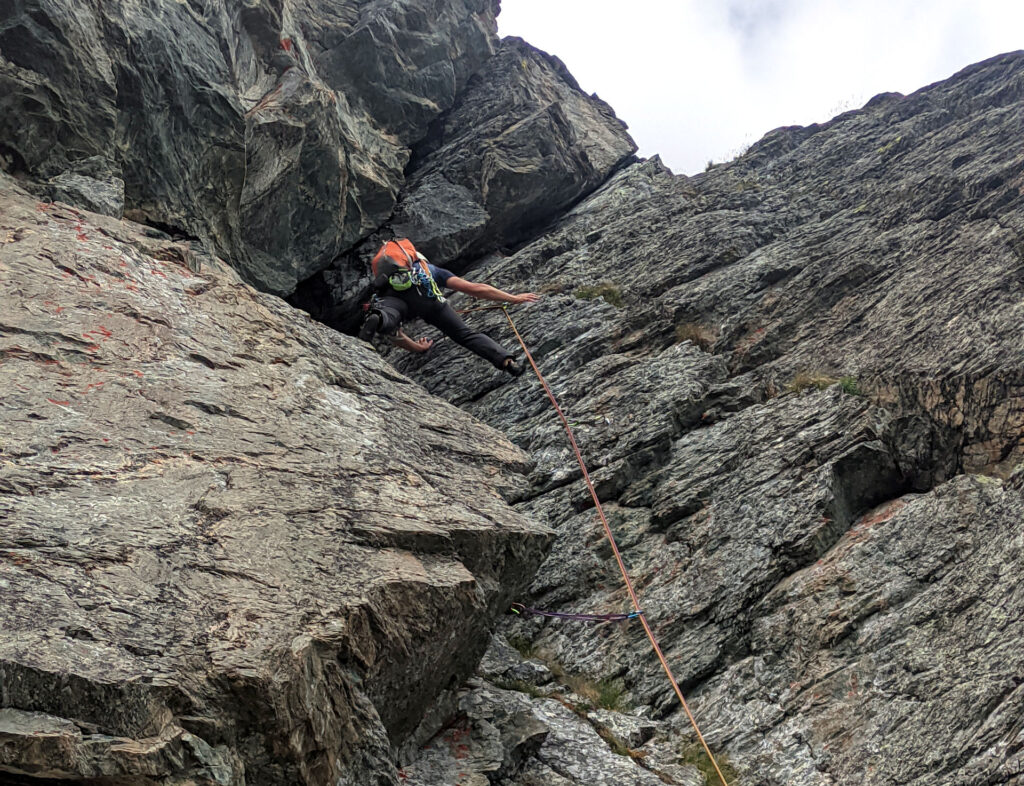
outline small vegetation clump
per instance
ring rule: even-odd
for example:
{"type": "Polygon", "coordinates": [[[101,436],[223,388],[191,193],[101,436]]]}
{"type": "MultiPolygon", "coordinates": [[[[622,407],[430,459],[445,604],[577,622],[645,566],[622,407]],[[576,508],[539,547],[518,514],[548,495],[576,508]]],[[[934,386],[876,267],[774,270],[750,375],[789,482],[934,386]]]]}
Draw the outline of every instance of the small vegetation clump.
{"type": "Polygon", "coordinates": [[[625,708],[623,697],[625,689],[621,681],[607,678],[595,681],[576,675],[564,675],[559,678],[575,693],[585,699],[591,707],[612,710],[621,710],[625,708]]]}
{"type": "Polygon", "coordinates": [[[624,700],[625,687],[623,681],[612,678],[605,678],[595,681],[582,676],[567,673],[558,662],[546,659],[545,663],[560,683],[566,686],[574,693],[584,699],[588,706],[580,708],[584,711],[595,708],[601,708],[611,710],[624,711],[629,708],[624,700]]]}
{"type": "MultiPolygon", "coordinates": [[[[694,743],[685,747],[680,754],[680,763],[695,766],[708,786],[720,786],[721,782],[713,764],[703,747],[698,743],[694,743]]],[[[729,785],[737,782],[739,774],[724,755],[718,754],[714,758],[729,785]]]]}
{"type": "Polygon", "coordinates": [[[626,757],[633,757],[633,751],[609,730],[607,728],[597,725],[595,729],[600,737],[604,740],[614,754],[626,757]]]}
{"type": "Polygon", "coordinates": [[[676,343],[688,340],[705,351],[709,351],[715,340],[714,334],[708,328],[696,323],[689,322],[678,325],[675,330],[675,335],[676,343]]]}
{"type": "Polygon", "coordinates": [[[624,304],[622,298],[621,288],[617,285],[611,282],[603,282],[598,284],[585,286],[578,288],[574,293],[575,297],[586,300],[601,298],[611,305],[617,308],[622,308],[624,304]]]}
{"type": "Polygon", "coordinates": [[[858,386],[856,378],[851,376],[843,376],[839,381],[841,388],[846,394],[854,396],[860,396],[864,395],[858,386]]]}
{"type": "Polygon", "coordinates": [[[787,387],[787,392],[803,392],[810,389],[823,390],[838,383],[845,394],[856,396],[864,395],[858,385],[856,378],[852,376],[846,376],[839,378],[819,372],[801,372],[796,374],[787,387]]]}
{"type": "Polygon", "coordinates": [[[509,635],[507,638],[508,643],[525,659],[537,659],[539,654],[539,649],[529,638],[513,635],[509,635]]]}
{"type": "Polygon", "coordinates": [[[893,152],[896,147],[902,140],[902,136],[898,136],[885,145],[879,148],[877,152],[881,155],[885,156],[891,152],[893,152]]]}
{"type": "Polygon", "coordinates": [[[818,372],[801,372],[796,374],[787,387],[787,391],[792,392],[803,392],[810,389],[823,390],[838,382],[840,379],[818,372]]]}

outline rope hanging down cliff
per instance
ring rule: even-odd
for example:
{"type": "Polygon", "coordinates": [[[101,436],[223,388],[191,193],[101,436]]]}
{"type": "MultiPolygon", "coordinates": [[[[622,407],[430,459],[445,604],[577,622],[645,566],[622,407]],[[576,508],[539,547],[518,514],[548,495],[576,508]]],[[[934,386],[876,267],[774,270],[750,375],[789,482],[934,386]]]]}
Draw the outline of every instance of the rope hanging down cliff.
{"type": "Polygon", "coordinates": [[[636,613],[670,683],[697,736],[699,741],[712,764],[723,786],[729,785],[704,738],[649,624],[646,616],[640,607],[639,600],[590,476],[570,425],[551,389],[541,372],[509,313],[507,306],[501,306],[502,311],[520,344],[526,357],[553,406],[561,421],[582,472],[583,478],[589,490],[606,537],[611,547],[636,613]]]}

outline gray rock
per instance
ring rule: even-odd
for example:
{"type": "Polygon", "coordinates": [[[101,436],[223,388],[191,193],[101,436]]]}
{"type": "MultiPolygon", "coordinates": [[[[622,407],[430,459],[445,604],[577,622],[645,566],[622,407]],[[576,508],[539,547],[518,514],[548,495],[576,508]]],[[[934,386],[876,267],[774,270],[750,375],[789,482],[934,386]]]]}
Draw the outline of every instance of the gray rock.
{"type": "Polygon", "coordinates": [[[245,782],[241,762],[227,746],[212,748],[201,739],[180,728],[140,740],[82,731],[76,723],[40,713],[0,708],[0,772],[12,777],[14,772],[55,779],[107,778],[115,780],[136,779],[142,773],[164,784],[202,784],[206,786],[240,786],[245,782]]]}
{"type": "Polygon", "coordinates": [[[94,212],[118,218],[122,216],[124,208],[124,181],[119,178],[108,181],[104,181],[74,173],[65,173],[50,179],[47,189],[48,195],[52,200],[66,202],[94,212]]]}
{"type": "Polygon", "coordinates": [[[595,96],[586,96],[560,61],[517,38],[505,38],[498,52],[472,81],[453,109],[436,122],[429,136],[415,147],[408,180],[391,224],[396,234],[413,238],[423,252],[438,264],[449,264],[463,256],[477,257],[493,248],[517,243],[538,225],[592,191],[634,155],[637,147],[610,107],[595,96]]]}
{"type": "Polygon", "coordinates": [[[0,387],[5,391],[0,407],[0,697],[0,770],[4,775],[159,784],[398,784],[391,751],[411,735],[437,694],[464,681],[481,657],[494,618],[533,576],[549,534],[504,503],[525,492],[526,457],[496,432],[425,393],[360,344],[316,324],[278,299],[252,290],[227,268],[182,243],[148,237],[144,227],[33,200],[0,174],[0,387]]]}
{"type": "Polygon", "coordinates": [[[629,748],[638,748],[648,741],[658,729],[659,724],[651,720],[605,709],[596,709],[587,713],[590,721],[605,729],[629,748]]]}
{"type": "MultiPolygon", "coordinates": [[[[888,95],[822,125],[774,131],[742,157],[693,178],[675,177],[655,159],[629,167],[559,219],[549,232],[510,256],[489,258],[469,276],[512,291],[544,292],[541,302],[512,311],[514,318],[570,419],[647,615],[730,782],[767,784],[1012,783],[1021,780],[1019,683],[1024,584],[1012,567],[1020,558],[1023,368],[1019,298],[1024,210],[1021,149],[1023,52],[992,59],[907,97],[888,95]]],[[[534,457],[531,492],[517,509],[554,526],[559,539],[522,602],[557,610],[602,612],[628,609],[622,582],[554,413],[534,379],[506,386],[476,359],[442,340],[425,356],[395,356],[394,363],[436,393],[502,430],[534,457]]],[[[650,765],[671,777],[693,777],[683,754],[696,741],[638,625],[600,626],[527,618],[507,623],[506,633],[532,641],[572,673],[624,680],[628,701],[652,705],[670,727],[650,765]]],[[[500,311],[468,316],[500,341],[514,341],[500,311]]]]}
{"type": "Polygon", "coordinates": [[[554,680],[554,675],[546,665],[535,660],[524,658],[499,634],[492,637],[490,644],[477,669],[477,673],[493,682],[498,681],[514,682],[537,686],[548,684],[554,680]]]}
{"type": "Polygon", "coordinates": [[[402,768],[403,781],[413,786],[446,786],[453,783],[472,784],[508,784],[512,786],[540,786],[546,784],[601,786],[659,786],[664,781],[629,757],[614,753],[588,720],[553,699],[533,700],[521,693],[499,689],[484,683],[470,685],[460,700],[460,720],[430,743],[417,759],[402,768]]]}
{"type": "Polygon", "coordinates": [[[429,123],[451,105],[469,77],[494,52],[496,4],[489,0],[453,0],[444,3],[299,0],[192,4],[161,0],[143,7],[132,0],[115,0],[95,9],[69,0],[41,0],[8,8],[0,20],[0,158],[8,172],[44,180],[62,174],[83,158],[110,154],[123,171],[127,216],[196,237],[230,260],[246,279],[268,291],[285,294],[387,219],[393,210],[411,145],[425,135],[429,123]]]}
{"type": "Polygon", "coordinates": [[[416,145],[406,171],[408,179],[387,227],[350,253],[342,256],[328,269],[304,282],[291,302],[344,331],[355,332],[360,298],[368,279],[369,261],[383,240],[395,235],[410,237],[431,260],[460,272],[468,263],[490,251],[532,237],[564,209],[590,193],[633,158],[637,147],[610,107],[595,96],[585,95],[560,61],[517,38],[505,38],[498,53],[471,80],[452,108],[433,124],[427,137],[416,145]]]}

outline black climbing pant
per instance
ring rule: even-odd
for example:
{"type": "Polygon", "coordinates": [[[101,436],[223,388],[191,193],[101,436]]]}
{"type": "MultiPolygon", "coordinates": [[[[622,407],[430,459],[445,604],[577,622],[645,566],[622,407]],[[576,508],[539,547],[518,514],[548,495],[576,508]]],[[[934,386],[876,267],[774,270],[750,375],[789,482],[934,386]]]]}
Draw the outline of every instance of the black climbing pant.
{"type": "Polygon", "coordinates": [[[381,324],[378,328],[378,332],[390,335],[395,333],[399,326],[409,318],[421,318],[460,345],[489,361],[497,368],[502,369],[506,361],[515,356],[483,333],[472,330],[448,304],[421,295],[414,288],[405,292],[389,294],[376,300],[370,311],[381,314],[381,324]]]}

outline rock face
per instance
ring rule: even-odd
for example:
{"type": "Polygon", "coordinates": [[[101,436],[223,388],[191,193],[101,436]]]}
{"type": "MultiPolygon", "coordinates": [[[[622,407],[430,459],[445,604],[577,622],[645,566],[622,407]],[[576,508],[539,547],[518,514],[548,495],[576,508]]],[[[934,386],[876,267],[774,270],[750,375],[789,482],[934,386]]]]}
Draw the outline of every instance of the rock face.
{"type": "MultiPolygon", "coordinates": [[[[1022,657],[1024,582],[1019,575],[1024,507],[1024,354],[1021,325],[1024,218],[1024,52],[988,60],[910,96],[885,95],[820,127],[776,129],[739,159],[692,178],[675,177],[655,160],[631,166],[563,217],[551,231],[511,256],[491,259],[469,275],[507,289],[541,291],[545,298],[513,315],[569,416],[652,624],[713,748],[737,784],[1019,784],[1024,776],[1022,657]]],[[[576,613],[624,611],[629,603],[556,418],[535,380],[510,386],[447,341],[427,355],[396,358],[397,367],[504,432],[535,457],[531,494],[517,509],[556,528],[559,540],[522,603],[576,613]]],[[[533,619],[510,621],[506,631],[552,670],[591,680],[621,680],[625,703],[652,707],[665,726],[638,751],[644,762],[615,783],[644,783],[650,769],[676,784],[708,770],[640,628],[533,619]]],[[[468,737],[482,739],[507,699],[490,697],[469,713],[468,737]]],[[[482,312],[468,318],[504,342],[514,341],[500,312],[482,312]]],[[[527,784],[529,762],[544,763],[540,752],[494,784],[527,784]]],[[[585,784],[595,778],[562,768],[547,782],[585,784]]],[[[537,716],[551,699],[522,696],[537,716]]],[[[478,702],[480,688],[470,685],[463,702],[478,702]]]]}
{"type": "MultiPolygon", "coordinates": [[[[381,358],[240,280],[286,295],[334,326],[350,326],[377,234],[407,233],[436,259],[500,287],[545,295],[513,316],[568,413],[649,619],[731,784],[824,786],[1024,784],[1024,583],[1019,570],[1024,543],[1024,150],[1024,52],[994,58],[907,97],[888,93],[823,125],[775,129],[740,158],[693,178],[675,177],[655,159],[637,164],[623,126],[597,97],[585,97],[558,61],[512,39],[497,49],[491,0],[177,2],[12,0],[0,19],[0,166],[39,197],[83,204],[109,217],[36,200],[0,173],[0,595],[0,779],[21,785],[65,781],[107,785],[570,786],[716,783],[638,625],[509,617],[481,663],[494,618],[515,601],[562,612],[624,612],[626,595],[559,425],[535,381],[509,379],[443,340],[427,355],[381,358]]],[[[500,311],[467,317],[505,343],[513,341],[500,311]]]]}
{"type": "Polygon", "coordinates": [[[398,784],[391,748],[410,736],[438,692],[461,684],[481,657],[494,616],[533,575],[549,534],[504,504],[525,494],[526,457],[499,434],[419,389],[362,346],[240,282],[234,272],[192,247],[140,226],[36,201],[0,175],[0,456],[0,780],[9,783],[32,777],[109,784],[398,784]]]}
{"type": "Polygon", "coordinates": [[[596,188],[636,152],[637,147],[610,107],[595,97],[584,95],[561,61],[516,38],[506,38],[498,53],[472,81],[453,109],[436,121],[429,136],[416,147],[408,169],[408,181],[391,223],[396,234],[416,238],[417,247],[438,264],[450,265],[469,251],[473,256],[521,241],[527,233],[596,188]]]}
{"type": "Polygon", "coordinates": [[[427,137],[416,145],[406,171],[408,180],[386,229],[302,284],[291,302],[344,331],[354,332],[353,315],[359,295],[368,277],[369,261],[383,240],[394,235],[414,238],[418,249],[433,261],[460,273],[470,262],[499,247],[513,245],[536,234],[537,229],[607,180],[617,170],[632,159],[637,147],[610,107],[595,96],[585,95],[560,61],[516,38],[506,38],[497,53],[470,82],[453,107],[433,124],[427,137]]]}
{"type": "MultiPolygon", "coordinates": [[[[118,0],[91,5],[67,0],[13,0],[0,14],[0,161],[4,170],[38,179],[67,178],[84,159],[105,155],[112,172],[108,185],[122,181],[128,216],[198,237],[227,258],[246,279],[267,291],[284,294],[389,218],[402,182],[410,148],[494,51],[496,3],[491,0],[372,2],[365,0],[255,0],[239,3],[118,0]]],[[[57,199],[78,193],[65,187],[57,199]]],[[[88,199],[77,202],[90,209],[97,205],[88,199]]]]}

